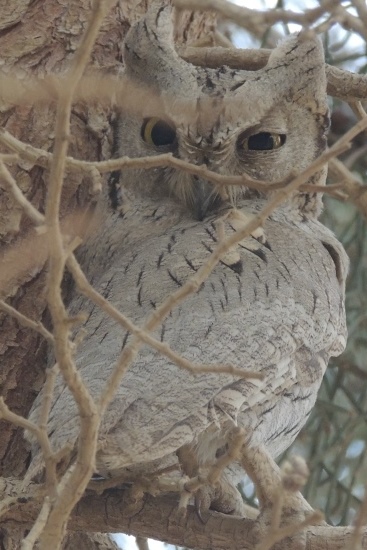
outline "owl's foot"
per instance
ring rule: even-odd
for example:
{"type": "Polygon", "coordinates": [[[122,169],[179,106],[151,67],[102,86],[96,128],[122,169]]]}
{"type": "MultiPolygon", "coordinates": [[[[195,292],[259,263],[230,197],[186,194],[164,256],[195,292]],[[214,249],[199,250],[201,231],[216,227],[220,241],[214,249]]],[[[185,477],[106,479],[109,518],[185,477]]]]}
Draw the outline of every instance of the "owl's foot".
{"type": "Polygon", "coordinates": [[[228,479],[225,472],[226,467],[230,465],[233,461],[237,459],[243,445],[245,437],[244,433],[240,428],[235,427],[228,431],[228,439],[226,451],[213,463],[199,466],[197,459],[196,453],[191,445],[186,445],[180,448],[177,455],[182,468],[191,478],[184,484],[184,490],[180,500],[180,508],[185,507],[193,495],[198,516],[202,521],[202,514],[210,510],[214,510],[222,513],[235,515],[244,516],[244,504],[240,493],[228,479]]]}
{"type": "Polygon", "coordinates": [[[244,517],[244,504],[240,493],[223,475],[218,482],[214,486],[208,485],[204,485],[197,490],[195,494],[195,505],[198,517],[203,522],[203,514],[211,510],[231,515],[244,517]]]}

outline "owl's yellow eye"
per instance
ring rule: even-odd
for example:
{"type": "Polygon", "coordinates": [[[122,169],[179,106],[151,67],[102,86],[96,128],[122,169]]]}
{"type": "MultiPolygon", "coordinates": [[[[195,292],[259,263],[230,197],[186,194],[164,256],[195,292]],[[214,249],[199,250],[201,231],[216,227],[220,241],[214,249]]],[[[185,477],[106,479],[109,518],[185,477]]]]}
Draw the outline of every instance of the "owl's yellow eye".
{"type": "Polygon", "coordinates": [[[147,119],[145,119],[141,130],[141,134],[144,141],[148,144],[156,147],[167,146],[172,145],[175,141],[176,137],[176,133],[174,128],[164,120],[154,117],[147,119]]]}
{"type": "Polygon", "coordinates": [[[286,139],[286,134],[281,134],[266,132],[260,132],[249,136],[245,136],[239,137],[237,142],[237,146],[240,151],[267,151],[277,149],[281,147],[285,143],[286,139]]]}

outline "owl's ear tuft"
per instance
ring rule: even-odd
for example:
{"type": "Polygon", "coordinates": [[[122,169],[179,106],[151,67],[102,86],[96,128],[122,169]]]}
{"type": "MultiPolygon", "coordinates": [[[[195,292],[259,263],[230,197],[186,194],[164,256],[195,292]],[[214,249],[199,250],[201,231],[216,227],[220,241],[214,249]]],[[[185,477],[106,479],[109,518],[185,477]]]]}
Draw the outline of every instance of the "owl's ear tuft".
{"type": "Polygon", "coordinates": [[[173,39],[173,27],[171,13],[171,7],[168,1],[153,1],[143,18],[133,24],[126,36],[124,46],[124,56],[125,64],[128,69],[133,70],[136,64],[143,60],[150,52],[149,45],[155,48],[158,46],[171,54],[175,54],[173,39]]]}
{"type": "Polygon", "coordinates": [[[145,16],[131,27],[125,39],[124,52],[125,74],[133,79],[162,93],[167,93],[173,96],[184,96],[197,88],[197,71],[194,66],[180,58],[174,48],[173,33],[172,9],[169,1],[156,0],[152,2],[145,16]]]}
{"type": "Polygon", "coordinates": [[[328,112],[326,97],[326,79],[324,53],[321,41],[315,33],[311,30],[307,30],[290,36],[280,43],[272,52],[265,70],[275,70],[279,71],[279,82],[283,82],[289,89],[289,95],[292,101],[300,104],[304,104],[314,114],[324,114],[328,112]],[[283,71],[284,76],[280,75],[283,71]]]}

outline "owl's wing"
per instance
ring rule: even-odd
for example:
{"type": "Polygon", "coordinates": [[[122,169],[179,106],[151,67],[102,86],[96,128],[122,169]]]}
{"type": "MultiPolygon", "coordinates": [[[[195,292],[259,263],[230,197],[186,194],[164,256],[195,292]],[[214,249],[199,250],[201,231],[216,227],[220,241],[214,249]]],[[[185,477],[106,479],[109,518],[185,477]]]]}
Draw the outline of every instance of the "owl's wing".
{"type": "MultiPolygon", "coordinates": [[[[228,374],[187,372],[148,346],[144,346],[124,377],[104,418],[100,433],[105,445],[99,461],[112,469],[161,458],[196,438],[211,424],[221,426],[229,422],[238,423],[255,431],[255,437],[271,442],[278,432],[287,431],[287,413],[298,415],[292,423],[300,424],[313,403],[329,356],[341,352],[345,338],[343,299],[346,258],[337,240],[319,222],[288,223],[285,215],[279,214],[266,222],[264,244],[253,237],[241,242],[233,256],[224,257],[198,291],[176,306],[154,334],[157,339],[170,345],[175,351],[196,364],[229,364],[264,374],[264,380],[245,380],[228,374]]],[[[169,209],[162,206],[151,210],[152,215],[144,217],[145,231],[141,232],[142,219],[134,212],[122,220],[116,216],[111,225],[99,231],[98,245],[92,244],[86,248],[84,261],[91,281],[98,290],[140,327],[158,305],[187,281],[205,261],[216,246],[217,236],[214,220],[204,223],[183,219],[170,225],[169,209]]],[[[88,333],[78,350],[77,365],[92,394],[98,398],[123,349],[131,343],[131,336],[93,305],[76,297],[71,309],[87,311],[88,317],[84,328],[88,333]]],[[[57,384],[49,421],[49,432],[55,448],[76,439],[78,433],[77,410],[72,397],[60,377],[57,384]]],[[[253,205],[244,202],[243,211],[251,212],[253,205]]],[[[32,414],[33,420],[37,415],[37,405],[32,414]]],[[[226,231],[233,231],[231,224],[227,224],[226,231]]],[[[288,438],[296,435],[295,428],[288,438]]]]}

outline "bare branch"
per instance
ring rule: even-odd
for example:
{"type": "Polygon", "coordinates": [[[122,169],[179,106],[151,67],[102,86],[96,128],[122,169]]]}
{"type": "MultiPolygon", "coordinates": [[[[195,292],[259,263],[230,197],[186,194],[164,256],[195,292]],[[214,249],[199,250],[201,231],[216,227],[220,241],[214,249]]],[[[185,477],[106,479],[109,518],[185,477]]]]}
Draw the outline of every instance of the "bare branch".
{"type": "MultiPolygon", "coordinates": [[[[257,70],[263,68],[267,63],[272,50],[268,49],[232,49],[219,47],[203,48],[187,47],[180,51],[180,55],[187,61],[195,65],[216,68],[226,65],[234,69],[257,70]]],[[[367,76],[365,75],[354,73],[326,64],[325,68],[327,79],[327,93],[332,96],[348,100],[355,99],[367,99],[367,76]]]]}
{"type": "MultiPolygon", "coordinates": [[[[177,506],[177,500],[172,494],[155,497],[146,495],[134,513],[128,512],[129,500],[129,491],[125,489],[114,489],[105,492],[102,496],[89,492],[82,498],[73,511],[69,523],[69,529],[78,531],[119,533],[123,532],[127,534],[164,540],[171,544],[205,550],[223,550],[230,540],[232,550],[253,550],[260,541],[262,536],[258,529],[258,521],[230,516],[212,512],[208,514],[205,525],[198,521],[196,510],[193,506],[188,506],[186,516],[179,519],[172,514],[172,510],[177,506]]],[[[281,542],[273,546],[272,550],[335,550],[349,550],[353,534],[354,527],[335,527],[321,525],[305,527],[301,540],[287,540],[287,547],[281,542]]],[[[41,499],[37,498],[11,507],[3,518],[3,521],[21,521],[25,528],[31,528],[41,506],[41,499]]],[[[367,529],[365,527],[362,538],[362,549],[367,550],[367,529]]]]}
{"type": "MultiPolygon", "coordinates": [[[[113,171],[127,169],[148,169],[163,166],[170,166],[194,175],[205,178],[214,183],[220,185],[230,185],[245,186],[263,191],[278,188],[284,184],[281,182],[269,183],[256,180],[245,174],[238,176],[227,176],[208,170],[205,165],[200,166],[192,164],[175,157],[170,153],[152,156],[135,158],[125,157],[98,162],[77,160],[71,157],[66,157],[65,163],[66,169],[89,173],[93,169],[97,170],[100,174],[113,171]]],[[[40,149],[35,148],[18,140],[6,131],[0,129],[0,142],[18,153],[20,157],[31,161],[38,165],[48,168],[53,158],[53,153],[47,153],[40,149]]]]}
{"type": "Polygon", "coordinates": [[[288,23],[297,23],[303,26],[307,26],[311,25],[327,12],[335,2],[323,2],[321,6],[313,9],[305,10],[301,13],[280,9],[263,11],[247,8],[219,0],[174,0],[173,5],[180,10],[187,9],[205,11],[212,10],[225,19],[229,19],[246,29],[255,34],[264,34],[267,28],[279,22],[288,23]]]}
{"type": "Polygon", "coordinates": [[[253,371],[248,371],[229,365],[196,365],[187,360],[173,351],[168,344],[159,341],[152,336],[145,330],[137,326],[118,310],[89,284],[76,259],[72,254],[67,261],[67,267],[73,276],[79,290],[128,331],[139,339],[164,355],[170,360],[182,368],[194,374],[209,372],[228,373],[243,378],[248,378],[261,379],[264,377],[260,373],[253,371]]]}
{"type": "Polygon", "coordinates": [[[27,536],[23,540],[21,546],[21,550],[33,550],[35,544],[37,540],[40,536],[46,525],[49,514],[51,509],[51,504],[50,499],[47,495],[44,499],[41,510],[37,518],[27,536]]]}
{"type": "MultiPolygon", "coordinates": [[[[323,22],[322,27],[324,31],[336,21],[342,26],[348,30],[352,30],[361,36],[366,40],[367,35],[363,21],[364,11],[362,17],[356,17],[349,13],[343,5],[337,0],[322,0],[319,7],[298,12],[293,12],[289,10],[278,9],[261,11],[248,8],[219,0],[174,0],[175,7],[181,10],[186,9],[205,11],[209,10],[214,11],[224,19],[228,19],[252,33],[258,36],[264,35],[268,28],[277,23],[296,23],[304,28],[308,28],[323,16],[328,16],[328,23],[323,22]]],[[[358,13],[362,13],[360,9],[358,13]]]]}
{"type": "Polygon", "coordinates": [[[56,116],[54,153],[50,176],[50,183],[47,195],[45,214],[45,220],[49,242],[49,264],[47,284],[47,294],[49,309],[53,320],[55,344],[54,349],[57,362],[67,384],[75,398],[79,409],[81,426],[77,458],[72,471],[65,474],[40,538],[41,550],[60,547],[63,536],[65,532],[67,519],[72,509],[84,491],[93,471],[100,418],[94,402],[75,367],[72,356],[66,312],[61,293],[61,285],[66,257],[59,218],[60,203],[70,131],[70,118],[73,95],[87,64],[92,48],[105,15],[113,2],[100,0],[93,3],[91,17],[83,38],[74,58],[68,77],[64,95],[60,97],[56,116]]]}
{"type": "Polygon", "coordinates": [[[52,451],[47,430],[47,424],[51,406],[54,387],[58,367],[57,365],[47,370],[43,398],[40,411],[38,440],[42,449],[46,472],[46,488],[49,495],[54,497],[56,493],[57,481],[56,473],[57,457],[52,451]]]}
{"type": "Polygon", "coordinates": [[[19,427],[32,433],[37,439],[42,451],[46,466],[47,488],[50,495],[55,490],[56,484],[56,475],[55,466],[57,462],[57,455],[53,454],[47,432],[47,428],[46,421],[48,416],[51,396],[49,395],[52,391],[56,371],[55,368],[48,371],[46,379],[46,394],[41,407],[41,424],[39,426],[27,419],[9,410],[2,397],[0,397],[0,419],[6,420],[19,427]]]}
{"type": "Polygon", "coordinates": [[[25,418],[15,413],[11,412],[5,403],[3,397],[0,396],[0,418],[8,421],[15,425],[20,427],[25,430],[32,432],[37,438],[40,430],[38,426],[32,422],[25,418]]]}
{"type": "Polygon", "coordinates": [[[2,300],[0,300],[0,309],[17,320],[19,324],[25,327],[30,328],[35,331],[42,335],[51,345],[54,341],[53,334],[48,331],[40,321],[36,322],[27,317],[11,306],[2,300]]]}
{"type": "Polygon", "coordinates": [[[24,196],[20,190],[15,180],[10,173],[2,160],[0,160],[0,177],[16,200],[22,207],[29,218],[33,220],[36,225],[40,225],[43,221],[43,217],[24,196]]]}

